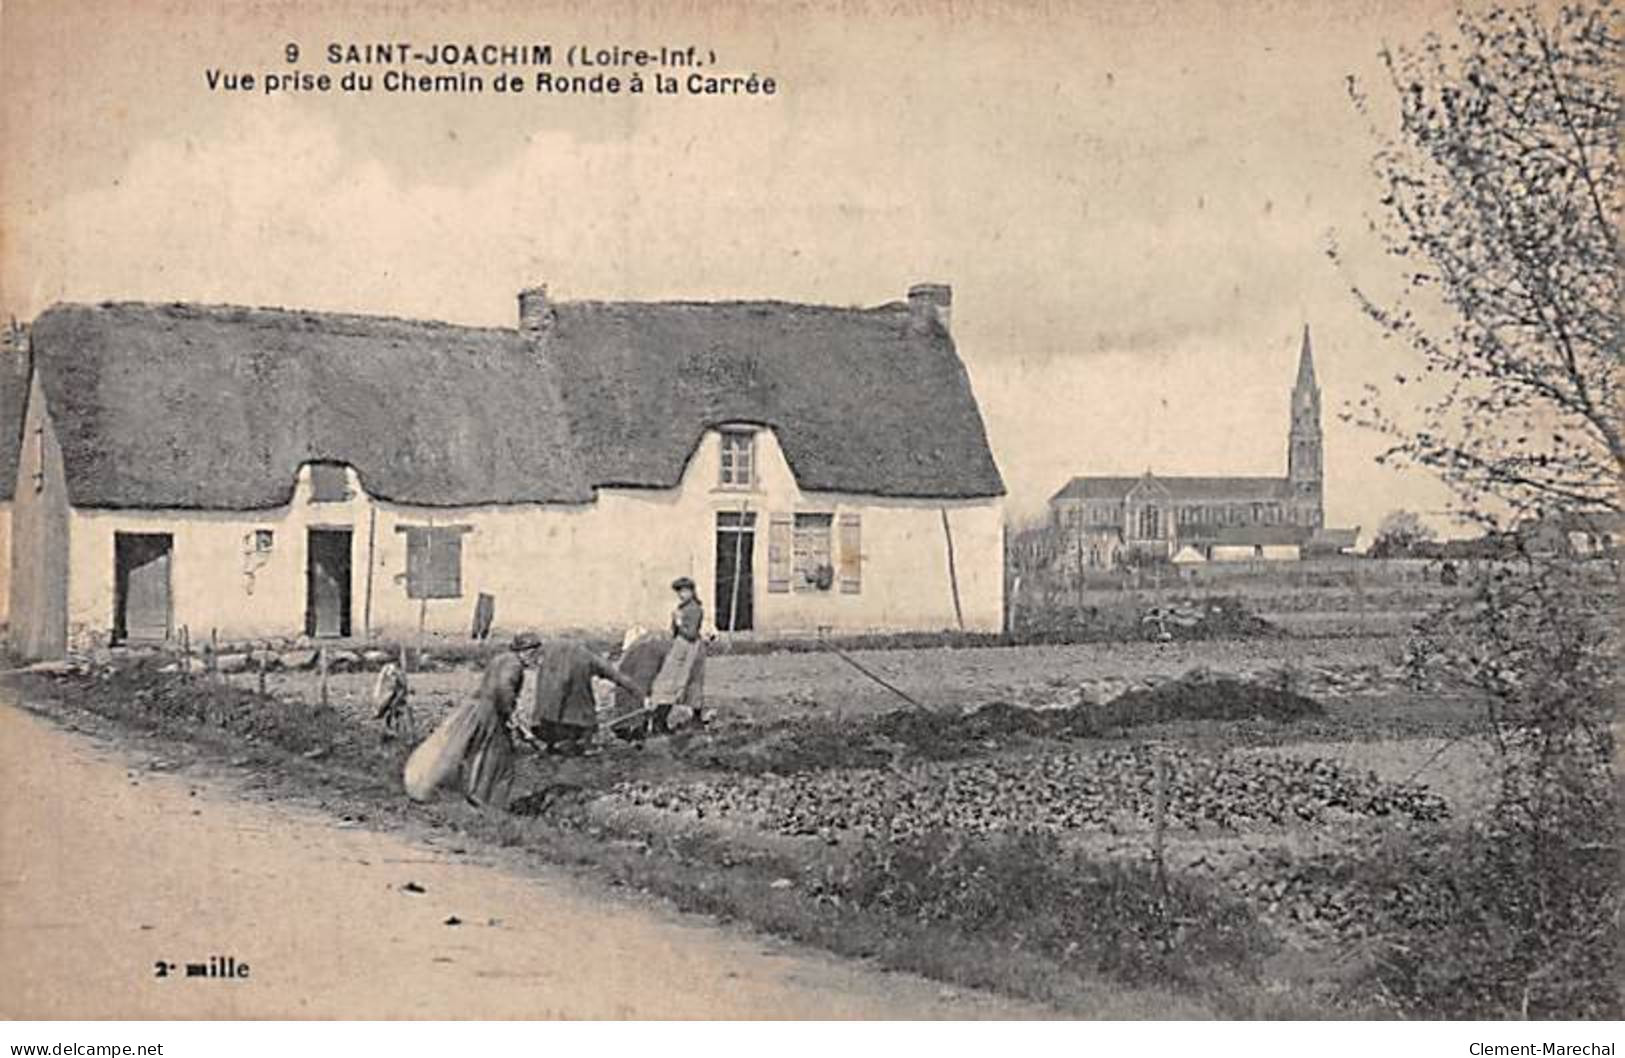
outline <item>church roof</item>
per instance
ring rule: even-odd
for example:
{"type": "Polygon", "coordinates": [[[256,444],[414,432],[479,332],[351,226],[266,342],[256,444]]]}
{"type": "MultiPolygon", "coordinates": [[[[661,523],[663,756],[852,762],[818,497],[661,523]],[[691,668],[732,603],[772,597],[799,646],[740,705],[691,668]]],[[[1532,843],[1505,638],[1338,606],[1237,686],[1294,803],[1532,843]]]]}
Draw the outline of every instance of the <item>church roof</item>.
{"type": "Polygon", "coordinates": [[[1227,477],[1142,475],[1135,477],[1104,477],[1084,476],[1076,477],[1054,495],[1053,499],[1095,499],[1124,500],[1135,487],[1144,483],[1165,493],[1173,500],[1233,501],[1238,502],[1282,500],[1290,498],[1290,484],[1286,479],[1277,477],[1227,477]]]}

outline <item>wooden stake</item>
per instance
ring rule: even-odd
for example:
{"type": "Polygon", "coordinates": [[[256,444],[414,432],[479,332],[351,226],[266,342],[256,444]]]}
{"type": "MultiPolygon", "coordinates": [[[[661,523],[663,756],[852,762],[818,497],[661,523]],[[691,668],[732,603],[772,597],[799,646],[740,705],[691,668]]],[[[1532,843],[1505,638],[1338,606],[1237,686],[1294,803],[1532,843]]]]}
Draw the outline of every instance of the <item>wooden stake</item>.
{"type": "Polygon", "coordinates": [[[329,672],[327,647],[325,645],[319,648],[320,698],[321,705],[325,708],[329,706],[329,689],[328,676],[329,672]]]}
{"type": "Polygon", "coordinates": [[[1166,759],[1160,749],[1154,749],[1154,814],[1153,859],[1156,881],[1160,897],[1166,899],[1167,891],[1164,851],[1166,825],[1168,768],[1166,759]]]}
{"type": "Polygon", "coordinates": [[[211,631],[211,637],[209,663],[209,669],[215,678],[221,678],[219,663],[219,647],[218,630],[215,626],[211,631]]]}
{"type": "Polygon", "coordinates": [[[183,679],[190,679],[191,672],[190,668],[191,654],[191,648],[188,626],[182,625],[181,630],[182,652],[182,673],[183,679]]]}
{"type": "Polygon", "coordinates": [[[948,568],[953,601],[958,629],[964,632],[964,623],[956,569],[954,547],[947,508],[943,506],[940,510],[942,524],[945,536],[948,568]]]}
{"type": "Polygon", "coordinates": [[[1081,619],[1084,608],[1084,587],[1085,583],[1084,574],[1083,547],[1083,515],[1081,507],[1078,513],[1079,519],[1074,539],[1075,543],[1076,575],[1075,587],[1076,591],[1076,609],[1081,619]]]}
{"type": "Polygon", "coordinates": [[[728,632],[737,631],[738,617],[738,607],[743,545],[743,536],[747,510],[745,502],[741,501],[738,523],[736,527],[736,538],[734,560],[731,582],[731,594],[728,632]]]}
{"type": "Polygon", "coordinates": [[[367,557],[367,570],[365,580],[363,622],[364,637],[369,640],[372,638],[372,613],[376,531],[377,525],[377,508],[369,502],[369,527],[367,557]]]}
{"type": "Polygon", "coordinates": [[[267,670],[265,653],[262,649],[255,652],[257,663],[257,677],[258,693],[262,696],[266,694],[267,686],[267,670]]]}

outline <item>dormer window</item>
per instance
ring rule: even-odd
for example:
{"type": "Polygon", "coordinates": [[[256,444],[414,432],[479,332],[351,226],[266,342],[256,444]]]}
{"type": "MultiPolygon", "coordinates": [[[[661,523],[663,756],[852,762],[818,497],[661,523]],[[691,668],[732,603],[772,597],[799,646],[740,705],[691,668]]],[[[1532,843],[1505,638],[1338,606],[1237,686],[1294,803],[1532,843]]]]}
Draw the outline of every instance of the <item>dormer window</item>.
{"type": "Polygon", "coordinates": [[[311,490],[310,498],[312,503],[347,502],[352,498],[347,468],[343,464],[325,463],[313,463],[309,466],[311,490]]]}
{"type": "Polygon", "coordinates": [[[725,429],[721,431],[720,485],[725,488],[743,489],[752,487],[755,482],[755,468],[754,449],[755,431],[746,429],[725,429]]]}

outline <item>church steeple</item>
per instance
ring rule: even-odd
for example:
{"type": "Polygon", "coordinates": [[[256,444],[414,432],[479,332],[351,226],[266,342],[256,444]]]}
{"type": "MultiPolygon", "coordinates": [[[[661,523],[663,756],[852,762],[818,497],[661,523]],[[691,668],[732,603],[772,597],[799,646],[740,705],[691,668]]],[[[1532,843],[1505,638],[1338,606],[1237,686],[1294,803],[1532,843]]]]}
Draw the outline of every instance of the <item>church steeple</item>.
{"type": "Polygon", "coordinates": [[[1320,392],[1315,375],[1309,327],[1305,324],[1296,381],[1292,392],[1287,475],[1294,520],[1298,524],[1318,528],[1324,525],[1323,498],[1323,445],[1320,420],[1320,392]]]}
{"type": "Polygon", "coordinates": [[[1297,375],[1296,389],[1318,391],[1315,375],[1309,326],[1305,324],[1304,328],[1297,375]]]}

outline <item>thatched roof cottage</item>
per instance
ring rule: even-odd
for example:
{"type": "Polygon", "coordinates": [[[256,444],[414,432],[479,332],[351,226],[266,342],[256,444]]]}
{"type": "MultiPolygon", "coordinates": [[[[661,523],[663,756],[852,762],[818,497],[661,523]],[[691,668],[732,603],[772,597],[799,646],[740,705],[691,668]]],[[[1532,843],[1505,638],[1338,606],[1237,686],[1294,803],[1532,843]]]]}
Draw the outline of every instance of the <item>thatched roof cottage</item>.
{"type": "Polygon", "coordinates": [[[607,630],[665,622],[673,577],[692,576],[720,631],[995,629],[1002,623],[1002,481],[948,326],[949,288],[920,284],[905,301],[862,310],[772,302],[664,303],[552,302],[541,287],[521,293],[516,327],[492,328],[277,309],[141,304],[57,305],[35,320],[21,449],[10,462],[36,484],[17,493],[12,592],[14,645],[33,657],[59,653],[71,643],[165,638],[180,629],[223,637],[468,634],[479,595],[493,596],[497,626],[607,630]]]}

